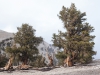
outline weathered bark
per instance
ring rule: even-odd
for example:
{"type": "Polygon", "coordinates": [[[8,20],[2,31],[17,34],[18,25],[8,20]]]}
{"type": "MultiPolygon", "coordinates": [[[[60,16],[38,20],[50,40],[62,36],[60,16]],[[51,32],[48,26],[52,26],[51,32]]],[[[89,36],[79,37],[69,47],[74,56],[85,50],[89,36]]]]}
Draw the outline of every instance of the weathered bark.
{"type": "Polygon", "coordinates": [[[48,55],[48,59],[50,60],[50,63],[47,65],[52,66],[53,66],[53,61],[52,57],[48,55]]]}
{"type": "Polygon", "coordinates": [[[28,64],[28,60],[26,59],[25,58],[22,62],[22,65],[27,65],[28,64]]]}
{"type": "Polygon", "coordinates": [[[4,70],[8,70],[13,67],[12,66],[14,58],[14,57],[12,56],[9,60],[5,67],[4,66],[4,70]]]}
{"type": "Polygon", "coordinates": [[[26,65],[22,63],[19,67],[18,65],[18,69],[23,70],[28,70],[29,69],[29,65],[26,65]]]}
{"type": "Polygon", "coordinates": [[[27,61],[28,62],[26,58],[23,59],[25,60],[23,60],[21,65],[17,67],[19,68],[17,69],[25,70],[29,69],[29,65],[27,65],[27,61]]]}
{"type": "Polygon", "coordinates": [[[64,66],[68,65],[66,66],[69,67],[70,67],[74,65],[73,59],[74,60],[77,56],[77,52],[75,51],[70,51],[66,53],[70,54],[71,54],[71,55],[67,57],[64,61],[64,66]]]}
{"type": "Polygon", "coordinates": [[[72,59],[75,59],[77,57],[77,53],[78,52],[74,51],[72,53],[72,59]]]}
{"type": "Polygon", "coordinates": [[[68,65],[66,66],[68,67],[72,67],[73,65],[73,64],[72,60],[70,56],[68,56],[64,61],[64,66],[68,65]]]}

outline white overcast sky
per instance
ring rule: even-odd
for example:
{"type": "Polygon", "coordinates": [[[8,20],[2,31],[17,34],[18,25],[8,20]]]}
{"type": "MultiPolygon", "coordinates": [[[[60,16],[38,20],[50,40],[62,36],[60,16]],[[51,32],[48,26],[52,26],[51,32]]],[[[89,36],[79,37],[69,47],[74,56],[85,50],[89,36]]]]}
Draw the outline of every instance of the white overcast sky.
{"type": "Polygon", "coordinates": [[[100,45],[99,47],[100,43],[100,37],[99,33],[100,29],[100,0],[0,0],[0,29],[6,31],[11,32],[15,32],[13,33],[17,32],[17,31],[16,27],[20,27],[22,24],[23,23],[28,23],[28,24],[33,26],[33,28],[37,30],[36,33],[37,36],[39,36],[43,37],[46,42],[51,43],[52,35],[53,33],[57,33],[59,29],[60,30],[64,31],[62,22],[61,21],[57,16],[58,13],[59,15],[59,12],[62,8],[62,6],[69,7],[70,7],[71,3],[75,3],[76,8],[82,12],[86,12],[87,16],[86,15],[87,21],[87,22],[91,24],[95,29],[96,30],[92,33],[97,37],[94,40],[95,43],[94,50],[98,52],[96,56],[94,57],[97,59],[99,59],[100,55],[100,45]]]}

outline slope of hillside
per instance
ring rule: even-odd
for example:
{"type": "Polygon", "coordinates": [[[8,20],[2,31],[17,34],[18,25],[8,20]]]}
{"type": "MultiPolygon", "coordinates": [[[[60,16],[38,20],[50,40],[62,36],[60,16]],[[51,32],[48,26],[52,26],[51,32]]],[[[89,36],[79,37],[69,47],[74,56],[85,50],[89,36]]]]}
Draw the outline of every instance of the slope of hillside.
{"type": "Polygon", "coordinates": [[[13,33],[9,33],[5,31],[1,30],[0,31],[0,41],[5,39],[8,38],[13,37],[13,33]]]}
{"type": "Polygon", "coordinates": [[[40,43],[38,47],[37,47],[39,51],[40,55],[43,55],[41,56],[45,57],[46,61],[45,61],[48,65],[49,63],[48,55],[52,57],[54,65],[58,64],[57,63],[57,60],[55,56],[55,55],[59,49],[58,48],[53,46],[53,45],[46,43],[48,42],[42,41],[44,42],[40,43]]]}

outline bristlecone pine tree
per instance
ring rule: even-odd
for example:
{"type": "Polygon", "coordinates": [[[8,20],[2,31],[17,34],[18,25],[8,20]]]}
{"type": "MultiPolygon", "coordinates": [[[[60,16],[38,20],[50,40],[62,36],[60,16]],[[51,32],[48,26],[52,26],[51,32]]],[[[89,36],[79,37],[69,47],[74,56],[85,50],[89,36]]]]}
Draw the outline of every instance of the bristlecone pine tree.
{"type": "Polygon", "coordinates": [[[14,39],[15,45],[14,43],[13,47],[9,47],[6,49],[8,53],[13,54],[11,55],[15,57],[13,58],[17,57],[18,57],[18,58],[22,63],[23,64],[19,67],[22,68],[20,67],[24,68],[24,65],[28,65],[28,61],[30,61],[34,59],[34,58],[38,56],[38,49],[35,47],[40,44],[38,43],[40,43],[44,40],[40,37],[36,37],[35,34],[35,32],[36,30],[32,28],[33,27],[27,24],[22,24],[22,27],[18,27],[18,29],[17,27],[18,31],[15,35],[14,33],[14,39]]]}
{"type": "Polygon", "coordinates": [[[95,50],[94,52],[93,49],[95,42],[94,44],[93,39],[96,37],[92,35],[89,34],[94,31],[94,29],[90,24],[86,22],[86,18],[83,17],[87,15],[86,14],[85,12],[82,13],[81,11],[77,10],[73,2],[70,7],[71,8],[67,8],[63,6],[61,11],[60,12],[58,16],[60,20],[61,19],[62,20],[64,27],[66,31],[67,32],[61,32],[60,30],[58,35],[54,33],[53,36],[53,40],[52,40],[54,44],[54,46],[58,46],[59,48],[63,49],[63,52],[59,52],[57,55],[58,58],[60,58],[64,59],[64,63],[68,66],[73,66],[74,63],[80,63],[82,64],[91,62],[93,58],[91,57],[96,54],[95,50]]]}

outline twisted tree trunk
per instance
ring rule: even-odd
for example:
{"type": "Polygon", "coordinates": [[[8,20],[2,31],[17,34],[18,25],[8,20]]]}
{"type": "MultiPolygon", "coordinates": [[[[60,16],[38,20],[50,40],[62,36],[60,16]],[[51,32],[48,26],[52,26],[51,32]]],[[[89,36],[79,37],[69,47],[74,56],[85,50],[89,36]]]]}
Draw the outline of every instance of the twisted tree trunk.
{"type": "Polygon", "coordinates": [[[64,61],[64,66],[68,65],[66,66],[68,67],[72,67],[73,65],[73,64],[72,60],[70,56],[68,56],[64,61]]]}
{"type": "Polygon", "coordinates": [[[29,69],[29,65],[26,63],[28,63],[28,59],[27,58],[23,58],[25,59],[23,60],[21,65],[18,66],[18,69],[24,70],[28,70],[29,69]]]}
{"type": "Polygon", "coordinates": [[[4,66],[4,70],[8,70],[12,68],[12,64],[13,64],[14,57],[12,56],[9,60],[5,67],[4,66]]]}
{"type": "Polygon", "coordinates": [[[70,51],[66,54],[72,54],[68,56],[67,57],[64,61],[64,66],[68,65],[66,66],[69,67],[70,67],[74,65],[74,61],[73,61],[77,56],[77,52],[75,51],[70,51]]]}
{"type": "Polygon", "coordinates": [[[50,66],[55,66],[53,65],[53,61],[52,56],[49,56],[48,54],[48,58],[50,62],[49,65],[50,66]]]}

